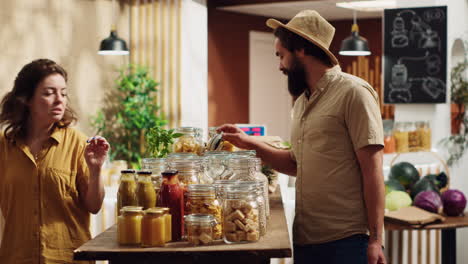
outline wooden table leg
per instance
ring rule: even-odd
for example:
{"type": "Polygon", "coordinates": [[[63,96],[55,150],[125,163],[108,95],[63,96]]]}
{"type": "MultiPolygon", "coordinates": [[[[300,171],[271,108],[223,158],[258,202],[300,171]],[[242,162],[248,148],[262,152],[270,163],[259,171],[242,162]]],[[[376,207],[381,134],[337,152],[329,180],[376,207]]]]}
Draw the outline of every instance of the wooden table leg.
{"type": "Polygon", "coordinates": [[[443,229],[442,232],[442,264],[456,264],[456,229],[443,229]]]}

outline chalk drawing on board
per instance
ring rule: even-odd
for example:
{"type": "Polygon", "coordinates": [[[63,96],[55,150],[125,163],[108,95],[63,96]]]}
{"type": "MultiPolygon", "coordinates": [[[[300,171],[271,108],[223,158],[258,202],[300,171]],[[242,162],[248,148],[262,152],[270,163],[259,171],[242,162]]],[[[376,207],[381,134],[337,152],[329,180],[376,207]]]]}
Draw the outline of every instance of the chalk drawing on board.
{"type": "Polygon", "coordinates": [[[422,83],[422,89],[423,91],[434,99],[438,98],[441,94],[445,94],[446,87],[444,82],[440,79],[432,77],[423,77],[421,78],[410,78],[409,81],[412,82],[417,81],[421,81],[422,83]]]}
{"type": "Polygon", "coordinates": [[[397,48],[402,48],[408,46],[409,42],[409,40],[407,34],[408,31],[405,28],[405,23],[403,18],[399,16],[398,16],[394,19],[393,24],[393,29],[391,33],[392,35],[391,43],[392,47],[397,48]]]}
{"type": "Polygon", "coordinates": [[[398,63],[392,66],[391,82],[389,85],[390,89],[389,94],[389,102],[411,102],[412,99],[410,89],[412,85],[408,80],[408,71],[405,65],[401,63],[398,63]]]}

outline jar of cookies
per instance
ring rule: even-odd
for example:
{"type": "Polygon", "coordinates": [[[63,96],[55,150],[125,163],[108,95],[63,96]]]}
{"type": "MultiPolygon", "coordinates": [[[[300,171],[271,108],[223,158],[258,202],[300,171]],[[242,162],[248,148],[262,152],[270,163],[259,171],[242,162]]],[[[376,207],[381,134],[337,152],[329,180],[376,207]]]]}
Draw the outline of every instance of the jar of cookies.
{"type": "Polygon", "coordinates": [[[220,203],[216,197],[215,188],[213,185],[203,184],[188,185],[188,193],[187,206],[186,206],[188,213],[186,214],[208,214],[213,216],[217,222],[213,229],[213,239],[222,239],[222,224],[221,220],[222,214],[222,208],[220,203]]]}
{"type": "Polygon", "coordinates": [[[254,242],[258,241],[260,236],[259,227],[259,213],[256,193],[251,186],[245,185],[232,185],[226,188],[226,196],[223,202],[223,239],[227,244],[254,242]]]}

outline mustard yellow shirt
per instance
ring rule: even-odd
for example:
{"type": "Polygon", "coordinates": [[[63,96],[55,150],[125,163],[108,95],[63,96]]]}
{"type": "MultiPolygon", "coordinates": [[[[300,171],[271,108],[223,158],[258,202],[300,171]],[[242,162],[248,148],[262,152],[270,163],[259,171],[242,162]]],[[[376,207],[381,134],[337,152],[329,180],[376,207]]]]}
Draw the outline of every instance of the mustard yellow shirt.
{"type": "Polygon", "coordinates": [[[89,230],[90,215],[82,204],[77,186],[80,181],[87,182],[90,174],[83,155],[87,137],[72,128],[56,129],[52,134],[42,151],[35,158],[31,153],[28,147],[20,140],[15,143],[6,140],[2,131],[0,139],[0,208],[5,219],[5,224],[0,251],[0,263],[4,264],[15,263],[73,263],[73,250],[91,238],[89,230]]]}
{"type": "Polygon", "coordinates": [[[310,98],[306,98],[304,94],[299,97],[294,104],[291,136],[292,150],[292,158],[297,162],[296,196],[296,213],[293,228],[294,244],[312,244],[323,243],[340,239],[356,234],[368,234],[367,217],[363,193],[363,184],[362,175],[356,155],[357,150],[368,145],[383,145],[383,129],[377,93],[368,83],[357,77],[342,72],[339,66],[335,66],[324,74],[317,84],[310,98]]]}

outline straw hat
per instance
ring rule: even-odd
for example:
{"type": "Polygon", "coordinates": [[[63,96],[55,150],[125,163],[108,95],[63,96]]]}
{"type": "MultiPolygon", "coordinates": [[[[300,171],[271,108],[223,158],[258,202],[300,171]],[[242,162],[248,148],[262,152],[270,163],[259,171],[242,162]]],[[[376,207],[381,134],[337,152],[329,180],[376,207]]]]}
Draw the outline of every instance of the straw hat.
{"type": "Polygon", "coordinates": [[[284,24],[279,21],[275,19],[268,19],[266,23],[268,27],[275,29],[278,27],[283,27],[288,30],[308,40],[323,50],[330,58],[332,63],[336,65],[338,62],[337,58],[329,51],[329,48],[334,36],[335,28],[327,21],[317,12],[313,10],[305,10],[300,12],[286,24],[284,24]]]}

